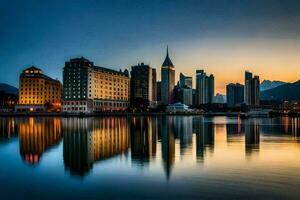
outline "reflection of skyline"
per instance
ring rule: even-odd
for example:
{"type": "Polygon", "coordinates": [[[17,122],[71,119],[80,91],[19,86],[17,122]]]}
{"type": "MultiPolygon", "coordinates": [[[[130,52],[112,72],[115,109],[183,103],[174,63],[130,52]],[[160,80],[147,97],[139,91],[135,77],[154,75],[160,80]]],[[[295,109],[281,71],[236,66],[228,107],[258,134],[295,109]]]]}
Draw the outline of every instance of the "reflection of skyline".
{"type": "Polygon", "coordinates": [[[105,118],[97,120],[92,120],[88,118],[68,118],[63,121],[64,144],[63,147],[64,157],[64,161],[66,169],[70,170],[70,174],[78,175],[82,176],[83,175],[91,170],[94,162],[106,159],[119,154],[127,150],[129,146],[129,139],[126,118],[105,118]]]}
{"type": "Polygon", "coordinates": [[[175,162],[175,140],[174,119],[175,118],[167,116],[163,116],[159,119],[158,123],[159,127],[158,131],[159,131],[161,136],[162,150],[162,158],[165,171],[167,179],[169,180],[171,173],[172,168],[175,162]]]}
{"type": "Polygon", "coordinates": [[[157,132],[157,118],[144,117],[138,118],[135,117],[130,120],[130,127],[131,149],[131,155],[132,161],[138,163],[142,164],[147,163],[154,157],[156,156],[156,152],[157,132]]]}
{"type": "Polygon", "coordinates": [[[0,118],[0,138],[10,138],[15,135],[16,135],[17,131],[17,126],[16,128],[15,120],[12,118],[7,119],[5,118],[0,118]]]}
{"type": "Polygon", "coordinates": [[[245,145],[246,155],[250,155],[255,152],[259,152],[260,136],[260,124],[258,119],[251,118],[245,121],[245,145]]]}
{"type": "Polygon", "coordinates": [[[192,127],[192,117],[184,116],[185,117],[179,116],[174,116],[175,120],[175,127],[176,135],[179,135],[180,143],[180,154],[183,155],[184,155],[187,149],[191,147],[192,147],[192,136],[193,132],[192,127]]]}
{"type": "Polygon", "coordinates": [[[21,157],[27,162],[33,164],[38,164],[44,152],[56,145],[63,139],[63,156],[65,168],[70,174],[83,176],[90,172],[95,162],[121,155],[131,158],[131,163],[139,165],[141,168],[146,167],[153,167],[149,164],[156,161],[159,156],[162,161],[161,165],[163,168],[167,179],[170,179],[175,167],[174,166],[183,161],[189,163],[194,160],[202,162],[216,155],[216,150],[220,148],[225,148],[227,149],[241,147],[247,157],[257,154],[260,150],[262,143],[270,143],[276,141],[294,142],[300,139],[297,137],[299,128],[300,118],[286,118],[258,119],[252,118],[240,121],[240,123],[234,118],[207,118],[200,116],[195,117],[185,116],[157,116],[155,117],[143,117],[73,118],[50,118],[46,117],[16,118],[1,118],[0,123],[1,137],[8,138],[1,141],[0,145],[8,142],[12,136],[18,136],[19,148],[21,157]],[[221,146],[224,142],[231,145],[227,145],[221,146]],[[131,153],[126,154],[130,149],[131,153]]]}
{"type": "Polygon", "coordinates": [[[27,119],[20,121],[18,128],[19,136],[19,141],[20,153],[22,157],[26,162],[30,164],[34,164],[38,163],[42,155],[46,150],[55,145],[59,143],[61,139],[61,120],[58,118],[35,118],[31,117],[27,119]]]}
{"type": "Polygon", "coordinates": [[[241,120],[238,116],[236,123],[227,122],[226,125],[227,138],[227,142],[233,142],[235,141],[243,135],[245,131],[245,124],[241,122],[241,120]]]}
{"type": "Polygon", "coordinates": [[[194,131],[196,134],[196,156],[198,161],[204,161],[204,158],[206,149],[213,151],[214,147],[214,128],[215,124],[212,123],[214,122],[207,121],[206,122],[204,117],[196,117],[198,118],[194,118],[193,125],[194,123],[194,131]]]}

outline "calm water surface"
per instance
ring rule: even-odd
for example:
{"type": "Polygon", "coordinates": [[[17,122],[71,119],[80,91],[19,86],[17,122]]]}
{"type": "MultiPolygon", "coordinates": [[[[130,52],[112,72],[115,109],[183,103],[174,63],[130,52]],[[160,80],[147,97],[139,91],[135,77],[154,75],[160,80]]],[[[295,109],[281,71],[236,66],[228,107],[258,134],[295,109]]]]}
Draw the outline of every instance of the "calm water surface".
{"type": "Polygon", "coordinates": [[[218,117],[211,118],[187,116],[170,116],[168,117],[144,117],[78,118],[48,118],[44,117],[14,118],[0,118],[0,199],[32,198],[37,199],[100,199],[115,198],[119,199],[138,198],[156,199],[161,198],[239,198],[291,198],[300,199],[300,118],[270,118],[242,120],[238,118],[218,117]]]}

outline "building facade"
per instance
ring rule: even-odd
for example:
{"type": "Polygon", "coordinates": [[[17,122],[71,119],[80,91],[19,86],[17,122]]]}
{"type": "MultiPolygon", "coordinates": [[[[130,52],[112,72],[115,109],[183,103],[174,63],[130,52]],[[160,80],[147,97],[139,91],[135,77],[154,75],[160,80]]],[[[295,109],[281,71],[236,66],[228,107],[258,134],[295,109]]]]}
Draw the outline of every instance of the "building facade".
{"type": "Polygon", "coordinates": [[[193,105],[193,89],[185,85],[186,86],[180,86],[180,84],[177,84],[179,85],[175,86],[174,92],[175,96],[175,102],[177,103],[179,102],[189,106],[193,105]]]}
{"type": "Polygon", "coordinates": [[[244,85],[237,83],[235,84],[231,83],[226,86],[226,95],[227,103],[228,107],[233,107],[241,105],[244,101],[244,85]]]}
{"type": "Polygon", "coordinates": [[[251,106],[259,106],[260,102],[260,83],[259,76],[253,76],[253,74],[247,71],[245,73],[245,80],[244,97],[244,101],[246,105],[251,106]]]}
{"type": "Polygon", "coordinates": [[[144,102],[150,105],[155,104],[156,100],[156,70],[152,68],[148,65],[147,66],[143,63],[131,67],[131,78],[130,83],[131,93],[130,97],[132,106],[138,106],[139,102],[144,102]]]}
{"type": "Polygon", "coordinates": [[[186,87],[192,88],[192,77],[186,76],[184,74],[180,73],[180,81],[179,83],[181,87],[188,86],[186,87]]]}
{"type": "Polygon", "coordinates": [[[57,111],[61,109],[62,86],[60,82],[45,75],[41,69],[40,69],[33,66],[24,70],[23,70],[20,76],[19,83],[19,104],[14,107],[17,112],[26,112],[31,111],[29,112],[50,111],[57,111]]]}
{"type": "Polygon", "coordinates": [[[159,82],[156,82],[156,87],[157,91],[156,92],[156,96],[157,102],[161,102],[161,81],[157,81],[159,82]]]}
{"type": "Polygon", "coordinates": [[[63,93],[63,112],[85,113],[101,111],[117,111],[127,109],[129,102],[129,95],[130,83],[129,74],[127,70],[123,72],[95,66],[94,63],[82,57],[73,59],[65,63],[65,66],[63,72],[63,82],[64,86],[63,93]]]}
{"type": "Polygon", "coordinates": [[[167,49],[167,54],[165,59],[162,65],[161,70],[161,103],[164,104],[170,104],[174,102],[174,96],[175,78],[175,69],[173,64],[169,57],[168,51],[168,47],[167,49]]]}
{"type": "Polygon", "coordinates": [[[214,91],[214,77],[213,75],[207,76],[204,70],[196,70],[196,104],[198,105],[205,104],[209,104],[213,103],[214,91]]]}

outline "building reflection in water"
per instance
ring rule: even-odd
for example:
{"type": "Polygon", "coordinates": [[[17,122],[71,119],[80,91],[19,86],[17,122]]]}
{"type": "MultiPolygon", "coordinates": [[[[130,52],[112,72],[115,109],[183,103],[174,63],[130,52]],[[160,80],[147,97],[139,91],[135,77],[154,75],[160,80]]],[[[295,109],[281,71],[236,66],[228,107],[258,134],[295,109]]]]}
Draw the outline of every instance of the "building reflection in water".
{"type": "Polygon", "coordinates": [[[158,117],[158,132],[161,140],[162,156],[163,164],[166,175],[167,180],[169,180],[171,173],[172,168],[175,162],[175,132],[174,121],[174,117],[170,116],[160,116],[162,117],[158,117]]]}
{"type": "MultiPolygon", "coordinates": [[[[221,118],[207,118],[200,116],[195,117],[185,116],[157,116],[155,117],[133,117],[129,118],[123,117],[99,118],[49,118],[45,117],[13,118],[0,118],[0,124],[1,138],[10,138],[19,134],[19,145],[21,157],[28,163],[33,164],[38,163],[43,154],[46,150],[59,143],[63,136],[63,156],[65,168],[71,174],[83,176],[91,171],[94,162],[103,160],[118,155],[123,155],[131,148],[131,160],[133,164],[137,164],[141,166],[150,166],[149,163],[156,158],[161,156],[157,154],[161,151],[161,155],[162,163],[167,179],[169,179],[177,157],[190,159],[195,149],[197,161],[203,162],[208,153],[213,153],[216,139],[216,147],[223,142],[224,122],[219,123],[221,118]]],[[[258,119],[252,118],[240,121],[239,119],[231,118],[226,118],[226,142],[245,142],[246,157],[259,152],[260,144],[260,131],[265,135],[271,135],[277,137],[283,137],[288,140],[298,140],[300,118],[274,118],[258,119]],[[245,141],[243,136],[245,133],[245,141]]],[[[265,142],[272,142],[273,138],[268,138],[265,142]]]]}
{"type": "Polygon", "coordinates": [[[192,131],[196,133],[196,151],[197,161],[203,162],[204,161],[205,151],[208,150],[212,152],[213,152],[214,148],[214,123],[210,121],[205,121],[205,118],[203,117],[195,117],[193,120],[193,127],[194,131],[192,131]]]}
{"type": "Polygon", "coordinates": [[[143,165],[146,163],[149,163],[150,160],[156,156],[157,142],[157,118],[155,117],[134,117],[130,119],[130,127],[131,149],[131,156],[132,162],[143,165]]]}
{"type": "Polygon", "coordinates": [[[102,118],[98,119],[88,118],[64,118],[62,125],[64,146],[63,144],[63,152],[65,168],[73,175],[77,175],[82,176],[91,170],[94,162],[106,159],[119,154],[129,149],[129,138],[126,118],[102,118]]]}
{"type": "Polygon", "coordinates": [[[20,153],[22,157],[26,162],[30,164],[34,164],[38,163],[42,155],[46,150],[59,143],[61,139],[61,118],[43,118],[45,117],[37,118],[30,117],[23,119],[19,122],[18,130],[19,134],[19,141],[20,153]]]}
{"type": "Polygon", "coordinates": [[[14,118],[0,118],[0,139],[3,138],[9,139],[10,138],[17,135],[17,128],[14,118]]]}
{"type": "Polygon", "coordinates": [[[291,132],[292,136],[296,138],[299,134],[298,135],[300,127],[299,125],[300,121],[300,118],[291,118],[291,123],[290,121],[291,125],[291,132]]]}
{"type": "Polygon", "coordinates": [[[175,135],[178,135],[178,137],[180,140],[180,155],[185,155],[187,150],[190,150],[192,147],[192,139],[193,127],[192,123],[193,121],[193,117],[185,116],[174,116],[175,122],[175,135]]]}
{"type": "Polygon", "coordinates": [[[241,120],[238,116],[236,123],[234,122],[227,121],[226,124],[226,135],[227,141],[228,143],[232,142],[236,142],[240,140],[244,133],[245,129],[244,122],[243,124],[241,120]]]}
{"type": "Polygon", "coordinates": [[[259,119],[252,118],[245,120],[245,149],[246,155],[250,155],[249,156],[253,153],[255,153],[259,152],[260,136],[260,126],[259,119]]]}

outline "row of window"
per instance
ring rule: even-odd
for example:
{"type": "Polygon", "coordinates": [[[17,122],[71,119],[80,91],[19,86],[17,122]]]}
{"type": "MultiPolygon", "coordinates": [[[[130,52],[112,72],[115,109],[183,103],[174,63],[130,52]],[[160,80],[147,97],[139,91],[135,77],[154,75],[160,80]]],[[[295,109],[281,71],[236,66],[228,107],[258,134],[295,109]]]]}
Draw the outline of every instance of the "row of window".
{"type": "Polygon", "coordinates": [[[85,105],[88,103],[84,101],[79,102],[77,101],[75,102],[63,102],[63,105],[85,105]]]}
{"type": "Polygon", "coordinates": [[[60,101],[58,100],[45,101],[45,102],[41,100],[27,100],[29,101],[25,100],[21,100],[21,104],[42,104],[47,102],[52,103],[60,103],[60,101]]]}
{"type": "MultiPolygon", "coordinates": [[[[26,98],[31,99],[36,99],[34,98],[39,99],[43,99],[43,98],[43,96],[34,96],[30,97],[24,96],[26,97],[22,96],[19,98],[24,99],[28,99],[26,98]]],[[[59,97],[52,96],[52,99],[56,99],[54,98],[58,99],[59,97]]],[[[45,96],[44,98],[47,99],[48,96],[45,96]]],[[[51,98],[51,96],[48,97],[51,98]]]]}
{"type": "Polygon", "coordinates": [[[94,104],[94,106],[106,106],[121,107],[127,107],[128,105],[128,103],[122,102],[103,102],[95,101],[94,104]]]}
{"type": "MultiPolygon", "coordinates": [[[[36,90],[34,89],[39,90],[43,90],[43,88],[41,87],[36,87],[33,85],[34,86],[29,85],[28,87],[26,83],[24,87],[24,85],[21,85],[21,90],[36,90]]],[[[47,90],[51,90],[58,91],[62,88],[56,87],[58,88],[52,88],[54,87],[50,88],[45,87],[44,89],[47,90]]]]}
{"type": "MultiPolygon", "coordinates": [[[[41,92],[35,92],[37,93],[33,92],[32,91],[32,95],[42,95],[44,94],[41,92]]],[[[22,92],[21,91],[21,95],[28,95],[26,94],[31,95],[31,92],[27,92],[29,93],[25,92],[24,93],[22,92]]],[[[53,92],[52,91],[52,95],[59,95],[59,93],[57,92],[53,92]]],[[[48,92],[48,96],[49,94],[50,96],[51,92],[48,92]]],[[[43,93],[45,94],[47,94],[47,93],[43,93]]]]}

